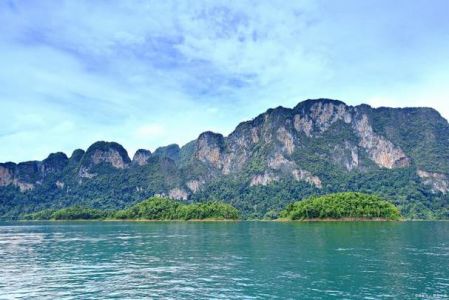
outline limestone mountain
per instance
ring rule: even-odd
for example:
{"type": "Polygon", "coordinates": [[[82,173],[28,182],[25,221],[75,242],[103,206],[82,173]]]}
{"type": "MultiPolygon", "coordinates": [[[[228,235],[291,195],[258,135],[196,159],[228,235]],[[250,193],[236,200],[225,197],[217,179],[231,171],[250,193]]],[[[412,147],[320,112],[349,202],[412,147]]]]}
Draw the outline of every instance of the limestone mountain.
{"type": "Polygon", "coordinates": [[[132,162],[140,166],[146,165],[151,157],[151,151],[144,149],[140,149],[138,150],[137,150],[133,157],[132,162]]]}
{"type": "Polygon", "coordinates": [[[100,208],[123,208],[156,193],[188,201],[200,201],[208,199],[218,199],[230,202],[248,216],[262,216],[281,210],[288,204],[308,195],[344,191],[359,191],[379,194],[395,202],[406,216],[421,218],[448,218],[449,198],[449,123],[431,108],[373,108],[367,105],[350,106],[338,100],[319,99],[303,101],[293,108],[276,107],[249,121],[239,124],[229,136],[205,131],[195,140],[181,147],[175,144],[158,148],[152,154],[149,150],[139,149],[131,160],[123,147],[117,143],[97,142],[86,150],[75,150],[69,159],[64,153],[52,154],[42,162],[8,163],[0,164],[0,216],[15,217],[23,213],[49,207],[61,207],[77,204],[82,204],[100,208]]]}

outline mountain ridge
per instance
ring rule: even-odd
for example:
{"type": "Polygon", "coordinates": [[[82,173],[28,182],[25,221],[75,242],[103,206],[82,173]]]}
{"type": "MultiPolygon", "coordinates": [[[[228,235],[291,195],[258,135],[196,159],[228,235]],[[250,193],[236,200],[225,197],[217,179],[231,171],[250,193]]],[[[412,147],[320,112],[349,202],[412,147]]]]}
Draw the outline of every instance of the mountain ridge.
{"type": "MultiPolygon", "coordinates": [[[[368,177],[404,173],[403,178],[406,191],[396,192],[385,186],[376,187],[374,191],[402,203],[403,212],[413,214],[413,207],[426,211],[427,216],[436,213],[446,218],[448,204],[449,180],[449,123],[433,108],[373,108],[366,104],[351,106],[341,101],[323,98],[304,100],[292,108],[278,107],[269,109],[250,120],[242,122],[227,136],[209,131],[202,132],[198,138],[182,146],[174,144],[158,148],[153,152],[141,148],[130,158],[125,148],[116,142],[95,142],[87,150],[75,149],[70,157],[61,152],[53,153],[42,161],[16,163],[0,163],[0,207],[0,215],[16,215],[43,207],[51,207],[55,201],[61,206],[81,202],[94,202],[96,207],[124,207],[148,196],[159,194],[182,200],[195,201],[213,197],[224,199],[250,214],[260,215],[293,201],[295,197],[350,189],[364,191],[369,184],[365,181],[368,177]],[[266,190],[266,194],[260,196],[261,200],[252,199],[262,190],[266,190]],[[227,191],[232,186],[242,193],[227,191]],[[51,195],[50,200],[38,201],[47,195],[51,195]],[[266,198],[272,194],[276,201],[266,198]],[[26,198],[34,205],[26,205],[26,198]],[[9,213],[8,208],[13,208],[13,214],[9,213]],[[286,193],[285,200],[279,198],[286,193]]],[[[387,180],[384,186],[393,185],[387,180]]]]}
{"type": "MultiPolygon", "coordinates": [[[[295,110],[304,105],[308,103],[321,102],[330,102],[342,104],[348,107],[367,107],[374,110],[428,110],[433,113],[437,114],[437,117],[443,118],[439,112],[435,109],[431,107],[389,107],[385,106],[373,107],[368,104],[362,103],[356,106],[348,105],[344,102],[340,100],[331,99],[327,98],[319,98],[315,99],[308,99],[300,102],[292,108],[281,106],[274,108],[268,108],[265,112],[261,113],[253,119],[240,122],[232,132],[226,136],[218,132],[207,130],[201,133],[200,133],[198,137],[205,133],[212,133],[222,135],[223,137],[227,137],[233,133],[238,127],[247,123],[252,123],[256,119],[261,116],[271,112],[278,109],[291,110],[295,110]]],[[[141,148],[137,150],[134,154],[140,151],[149,151],[152,155],[159,149],[172,146],[176,146],[180,148],[195,140],[193,140],[183,145],[172,143],[166,146],[160,146],[156,148],[152,153],[150,149],[145,149],[141,148]]],[[[48,157],[42,160],[29,160],[20,162],[16,162],[10,161],[0,162],[0,164],[16,164],[32,162],[41,162],[48,158],[48,157]]],[[[95,142],[86,149],[98,143],[115,143],[123,147],[122,145],[115,141],[100,140],[95,142]]],[[[86,152],[82,149],[78,148],[74,150],[73,149],[71,157],[78,151],[86,152]]],[[[67,154],[61,151],[49,153],[49,156],[53,154],[62,153],[67,156],[67,154]]],[[[131,155],[127,157],[131,159],[131,155]]]]}

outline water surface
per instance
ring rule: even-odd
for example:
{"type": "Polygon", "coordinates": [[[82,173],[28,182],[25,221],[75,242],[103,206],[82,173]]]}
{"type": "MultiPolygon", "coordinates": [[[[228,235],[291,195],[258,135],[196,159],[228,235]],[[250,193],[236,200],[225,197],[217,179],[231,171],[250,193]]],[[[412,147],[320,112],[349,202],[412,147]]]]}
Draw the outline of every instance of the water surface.
{"type": "Polygon", "coordinates": [[[121,298],[163,298],[226,299],[231,298],[260,299],[316,299],[327,298],[376,299],[380,298],[403,299],[449,299],[449,222],[363,222],[311,223],[238,222],[197,223],[193,222],[159,222],[147,223],[125,222],[55,222],[51,223],[0,223],[0,298],[76,299],[121,298]]]}

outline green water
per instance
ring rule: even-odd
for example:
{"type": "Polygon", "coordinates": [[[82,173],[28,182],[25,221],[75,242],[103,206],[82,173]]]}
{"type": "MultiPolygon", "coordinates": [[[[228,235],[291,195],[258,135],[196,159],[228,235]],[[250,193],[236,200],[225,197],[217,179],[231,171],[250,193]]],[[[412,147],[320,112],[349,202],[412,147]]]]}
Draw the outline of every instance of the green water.
{"type": "Polygon", "coordinates": [[[386,298],[399,299],[449,299],[449,222],[403,222],[303,223],[248,222],[226,223],[163,223],[81,222],[56,223],[0,223],[0,298],[73,299],[124,298],[231,299],[319,299],[323,298],[372,299],[386,298]]]}

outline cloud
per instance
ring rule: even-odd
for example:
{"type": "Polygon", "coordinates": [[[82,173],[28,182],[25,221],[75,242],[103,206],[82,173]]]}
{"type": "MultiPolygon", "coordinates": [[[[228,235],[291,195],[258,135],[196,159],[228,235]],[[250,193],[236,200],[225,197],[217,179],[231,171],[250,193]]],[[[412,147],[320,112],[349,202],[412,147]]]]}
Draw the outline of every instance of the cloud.
{"type": "Polygon", "coordinates": [[[162,135],[165,131],[164,127],[158,124],[145,124],[147,125],[140,126],[137,128],[135,134],[137,138],[148,138],[162,135]]]}

